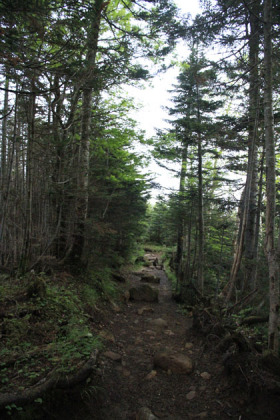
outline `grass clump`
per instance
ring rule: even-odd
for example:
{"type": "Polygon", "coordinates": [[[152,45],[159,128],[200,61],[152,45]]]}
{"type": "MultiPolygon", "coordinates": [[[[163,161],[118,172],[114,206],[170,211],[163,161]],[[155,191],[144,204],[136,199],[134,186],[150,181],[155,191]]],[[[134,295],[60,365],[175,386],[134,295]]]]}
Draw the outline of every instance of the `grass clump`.
{"type": "Polygon", "coordinates": [[[115,300],[118,295],[118,290],[116,284],[112,280],[112,270],[108,268],[104,269],[99,269],[101,270],[95,269],[94,271],[90,272],[85,281],[88,287],[87,289],[88,293],[90,288],[95,292],[91,292],[92,297],[95,293],[96,299],[101,299],[107,301],[115,300]]]}

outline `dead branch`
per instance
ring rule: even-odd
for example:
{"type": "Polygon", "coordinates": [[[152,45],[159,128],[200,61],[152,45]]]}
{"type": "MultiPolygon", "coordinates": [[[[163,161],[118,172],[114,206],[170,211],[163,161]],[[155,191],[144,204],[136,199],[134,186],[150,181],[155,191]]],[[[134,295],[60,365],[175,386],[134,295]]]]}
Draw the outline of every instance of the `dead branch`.
{"type": "Polygon", "coordinates": [[[267,316],[262,316],[264,317],[258,316],[251,316],[244,319],[242,321],[240,324],[241,325],[253,325],[255,324],[268,322],[269,316],[268,318],[268,314],[267,316]]]}
{"type": "Polygon", "coordinates": [[[235,308],[245,304],[248,303],[248,302],[258,290],[259,289],[255,289],[236,303],[229,308],[227,310],[227,314],[228,314],[232,313],[235,308]]]}

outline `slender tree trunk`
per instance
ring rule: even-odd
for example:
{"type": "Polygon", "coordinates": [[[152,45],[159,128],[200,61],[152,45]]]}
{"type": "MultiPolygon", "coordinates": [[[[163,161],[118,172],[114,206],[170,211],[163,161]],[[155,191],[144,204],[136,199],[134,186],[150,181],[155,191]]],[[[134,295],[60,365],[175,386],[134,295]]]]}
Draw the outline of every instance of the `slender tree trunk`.
{"type": "Polygon", "coordinates": [[[258,72],[259,54],[258,9],[254,9],[250,14],[249,18],[250,22],[249,51],[249,112],[248,139],[248,162],[247,175],[244,193],[241,199],[239,231],[235,246],[235,250],[233,262],[231,269],[230,278],[228,283],[221,293],[227,303],[232,299],[233,292],[237,281],[237,277],[241,264],[244,253],[246,258],[245,264],[246,274],[246,278],[245,282],[251,286],[256,282],[253,277],[254,269],[254,264],[256,264],[256,256],[257,248],[256,243],[258,240],[256,233],[257,196],[258,147],[259,92],[259,76],[258,72]]]}
{"type": "Polygon", "coordinates": [[[14,160],[14,153],[16,140],[17,128],[18,98],[17,94],[15,100],[14,121],[14,125],[13,136],[11,140],[10,149],[8,155],[8,160],[5,164],[5,174],[6,178],[4,185],[2,208],[1,220],[0,239],[1,261],[2,265],[6,265],[9,261],[12,256],[13,251],[12,248],[13,244],[10,243],[10,237],[9,241],[5,241],[7,233],[6,224],[7,217],[9,210],[10,199],[10,195],[12,176],[12,172],[14,160]]]}
{"type": "Polygon", "coordinates": [[[256,270],[258,246],[257,217],[258,180],[258,155],[259,135],[258,131],[260,98],[259,85],[260,85],[259,76],[259,11],[260,5],[258,1],[253,8],[252,12],[249,13],[250,25],[249,52],[249,65],[250,69],[249,74],[249,130],[248,141],[249,145],[248,168],[250,168],[250,174],[247,175],[250,177],[250,189],[248,192],[248,211],[244,241],[244,255],[245,277],[245,283],[243,289],[248,288],[253,291],[256,280],[256,270]]]}
{"type": "Polygon", "coordinates": [[[265,136],[266,160],[266,197],[267,201],[266,208],[266,235],[265,246],[267,257],[269,273],[269,293],[270,307],[269,318],[268,345],[269,349],[278,354],[279,342],[279,271],[278,256],[275,247],[275,241],[274,237],[275,233],[275,154],[273,110],[272,87],[272,0],[264,0],[264,93],[264,114],[265,136]]]}
{"type": "MultiPolygon", "coordinates": [[[[203,176],[202,169],[203,171],[202,160],[202,139],[200,129],[199,128],[198,135],[198,269],[197,274],[198,288],[203,295],[204,285],[204,226],[203,203],[203,176]]],[[[197,115],[198,123],[201,124],[200,105],[199,88],[198,81],[196,85],[197,101],[197,115]]]]}
{"type": "Polygon", "coordinates": [[[88,43],[87,62],[85,82],[82,91],[82,108],[81,135],[79,155],[78,180],[78,194],[76,207],[77,215],[77,228],[74,237],[72,256],[77,263],[87,264],[87,255],[85,236],[86,231],[85,226],[88,214],[89,180],[90,145],[91,124],[92,116],[92,102],[95,72],[95,65],[97,50],[101,18],[101,13],[104,5],[102,0],[96,0],[93,7],[92,14],[92,24],[88,34],[88,43]]]}
{"type": "Polygon", "coordinates": [[[9,80],[8,76],[6,76],[5,87],[4,101],[3,114],[2,127],[2,131],[1,158],[1,186],[2,194],[3,194],[5,187],[6,174],[7,144],[7,131],[8,113],[8,109],[9,91],[8,93],[9,85],[9,80]]]}
{"type": "Polygon", "coordinates": [[[255,290],[258,286],[257,276],[258,270],[258,257],[259,251],[258,242],[260,230],[261,211],[263,191],[263,182],[264,162],[264,158],[265,154],[263,149],[262,155],[260,161],[260,168],[259,170],[260,172],[258,184],[258,196],[257,201],[256,224],[256,231],[256,239],[254,245],[254,251],[253,249],[255,263],[252,268],[251,275],[251,282],[252,280],[251,286],[252,290],[255,290]]]}
{"type": "Polygon", "coordinates": [[[198,145],[198,186],[199,184],[198,191],[198,286],[201,293],[203,294],[204,286],[204,226],[203,203],[203,186],[202,163],[202,146],[201,135],[199,132],[198,145]]]}
{"type": "Polygon", "coordinates": [[[182,271],[183,273],[182,266],[183,255],[184,241],[184,234],[185,212],[184,206],[185,192],[185,186],[187,163],[187,146],[183,143],[181,167],[180,178],[179,192],[178,213],[178,220],[177,243],[177,247],[175,259],[176,275],[177,279],[176,288],[177,293],[181,289],[182,277],[182,271]]]}
{"type": "Polygon", "coordinates": [[[193,201],[192,199],[188,217],[188,221],[187,240],[186,259],[185,267],[184,272],[184,283],[187,284],[190,282],[191,261],[191,240],[192,230],[193,210],[193,201]]]}
{"type": "MultiPolygon", "coordinates": [[[[22,272],[26,271],[27,267],[30,262],[31,254],[32,215],[33,199],[33,184],[35,180],[34,171],[34,148],[35,126],[36,98],[34,94],[29,97],[28,116],[28,134],[27,145],[26,168],[26,192],[25,201],[26,199],[25,208],[25,221],[24,234],[23,247],[21,259],[21,264],[20,264],[22,272]]],[[[31,91],[35,91],[35,83],[34,76],[32,76],[31,85],[31,91]]]]}

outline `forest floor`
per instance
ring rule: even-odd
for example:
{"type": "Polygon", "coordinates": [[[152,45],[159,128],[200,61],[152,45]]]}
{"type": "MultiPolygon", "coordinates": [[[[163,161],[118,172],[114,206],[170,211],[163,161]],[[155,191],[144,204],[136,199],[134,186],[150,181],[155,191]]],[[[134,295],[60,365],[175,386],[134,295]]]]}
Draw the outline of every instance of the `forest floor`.
{"type": "MultiPolygon", "coordinates": [[[[207,341],[207,337],[200,336],[193,331],[191,314],[184,313],[172,298],[171,286],[164,271],[152,266],[147,270],[160,278],[160,283],[156,286],[159,290],[159,302],[147,303],[129,300],[120,311],[116,310],[114,317],[102,315],[95,323],[96,330],[101,329],[106,340],[105,347],[99,358],[98,379],[95,384],[96,392],[88,402],[91,415],[87,418],[102,420],[151,420],[155,419],[180,420],[196,418],[215,419],[279,419],[280,402],[276,408],[258,396],[248,403],[247,393],[227,376],[223,366],[222,355],[217,353],[207,341]],[[164,370],[154,366],[154,356],[160,352],[171,355],[171,358],[179,354],[190,358],[193,366],[191,374],[173,373],[171,369],[164,370]]],[[[139,276],[130,273],[130,286],[139,286],[139,276]]],[[[154,254],[154,258],[159,256],[154,254]]]]}
{"type": "Polygon", "coordinates": [[[89,305],[86,312],[82,305],[82,290],[66,279],[49,280],[47,294],[43,299],[31,299],[26,296],[26,284],[4,290],[0,315],[2,330],[0,337],[0,373],[1,393],[12,392],[16,395],[26,388],[30,389],[44,380],[45,376],[59,368],[66,379],[80,367],[81,361],[88,357],[94,349],[100,349],[94,370],[83,385],[61,389],[56,387],[23,407],[14,404],[0,411],[1,420],[11,418],[18,420],[151,420],[159,419],[172,420],[204,419],[273,420],[279,419],[280,407],[279,395],[253,389],[241,362],[234,366],[239,375],[229,374],[224,365],[226,355],[216,349],[217,343],[212,341],[211,337],[198,332],[193,326],[193,315],[173,300],[171,285],[160,263],[160,254],[151,251],[145,258],[147,264],[135,272],[126,272],[126,281],[118,285],[124,300],[118,305],[107,296],[107,301],[89,305]],[[142,296],[129,293],[133,287],[139,290],[140,285],[150,287],[158,291],[158,301],[149,302],[138,300],[142,296]],[[160,282],[147,285],[149,278],[160,282]],[[12,295],[5,296],[8,289],[12,295]],[[102,346],[96,344],[102,339],[102,346]]]}

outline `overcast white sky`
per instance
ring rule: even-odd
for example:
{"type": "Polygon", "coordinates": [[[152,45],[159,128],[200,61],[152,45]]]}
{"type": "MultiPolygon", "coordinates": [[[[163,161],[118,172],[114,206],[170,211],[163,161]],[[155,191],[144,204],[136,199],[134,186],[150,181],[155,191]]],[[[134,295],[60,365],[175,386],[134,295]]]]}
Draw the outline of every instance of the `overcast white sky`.
{"type": "MultiPolygon", "coordinates": [[[[159,128],[163,128],[167,126],[167,124],[164,120],[168,117],[167,113],[163,108],[169,105],[168,101],[172,95],[168,92],[176,82],[176,78],[178,74],[178,69],[172,68],[165,73],[157,76],[151,81],[152,86],[147,86],[143,89],[135,88],[129,88],[128,94],[135,98],[136,103],[142,103],[142,108],[132,113],[132,118],[138,122],[139,128],[144,129],[149,137],[155,135],[155,129],[159,128]]],[[[162,185],[163,189],[162,191],[152,191],[153,200],[159,193],[167,192],[171,189],[178,189],[178,179],[173,177],[169,171],[164,170],[154,163],[149,166],[149,172],[154,173],[156,182],[162,185]]],[[[200,11],[199,6],[199,0],[175,0],[175,2],[181,10],[183,14],[191,14],[193,18],[200,11]]],[[[179,60],[187,59],[189,52],[187,46],[181,43],[177,50],[179,60]]]]}
{"type": "MultiPolygon", "coordinates": [[[[155,128],[161,128],[165,125],[164,120],[167,116],[167,113],[161,108],[168,105],[168,101],[170,98],[170,94],[168,90],[172,89],[172,85],[176,83],[176,78],[178,74],[178,69],[173,68],[162,74],[161,74],[153,79],[151,83],[153,87],[146,86],[144,89],[134,88],[129,89],[129,94],[135,97],[137,103],[142,103],[142,109],[137,111],[133,116],[140,124],[141,128],[146,130],[147,134],[151,136],[155,134],[155,128]]],[[[191,14],[193,18],[200,11],[199,6],[199,0],[175,0],[175,2],[184,14],[191,14]]],[[[177,50],[179,60],[180,59],[187,59],[189,52],[187,46],[181,43],[177,50]]]]}

